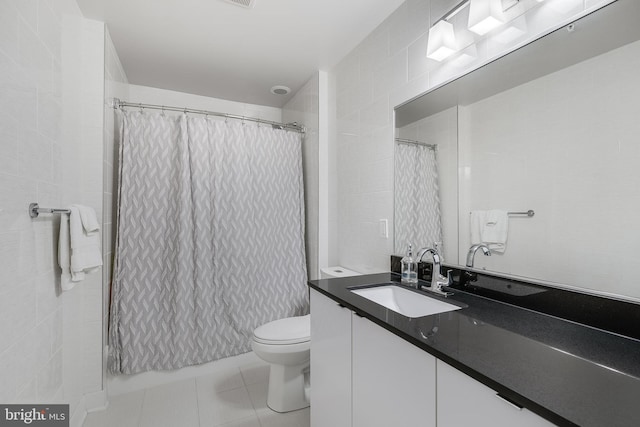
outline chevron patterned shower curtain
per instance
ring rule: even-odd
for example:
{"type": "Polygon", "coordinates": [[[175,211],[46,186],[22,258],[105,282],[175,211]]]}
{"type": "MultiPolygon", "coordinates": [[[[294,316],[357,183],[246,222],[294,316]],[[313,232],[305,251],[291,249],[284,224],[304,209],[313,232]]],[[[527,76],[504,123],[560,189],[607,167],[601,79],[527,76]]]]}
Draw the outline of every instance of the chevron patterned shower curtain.
{"type": "Polygon", "coordinates": [[[203,117],[173,116],[144,112],[122,111],[117,236],[110,312],[109,365],[111,372],[129,374],[150,370],[163,370],[198,364],[249,351],[253,328],[281,317],[307,314],[308,310],[304,240],[304,209],[300,134],[261,126],[215,121],[203,117]]]}
{"type": "Polygon", "coordinates": [[[433,247],[434,242],[442,242],[441,213],[439,194],[437,161],[435,150],[423,145],[414,144],[396,143],[395,150],[394,220],[395,252],[399,254],[405,254],[409,243],[413,244],[414,254],[421,247],[433,247]]]}

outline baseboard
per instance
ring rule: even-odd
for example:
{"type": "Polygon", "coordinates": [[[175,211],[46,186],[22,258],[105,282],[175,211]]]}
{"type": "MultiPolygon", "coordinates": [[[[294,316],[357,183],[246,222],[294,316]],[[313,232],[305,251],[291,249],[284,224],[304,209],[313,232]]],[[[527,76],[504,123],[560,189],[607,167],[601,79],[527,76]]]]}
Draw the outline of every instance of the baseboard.
{"type": "Polygon", "coordinates": [[[108,407],[108,400],[106,390],[99,390],[101,391],[85,394],[84,396],[86,412],[92,412],[104,410],[108,407]]]}
{"type": "Polygon", "coordinates": [[[106,390],[101,390],[96,392],[88,393],[82,396],[74,412],[71,416],[69,422],[69,427],[83,427],[86,418],[88,413],[98,411],[105,410],[108,405],[107,395],[106,390]]]}
{"type": "Polygon", "coordinates": [[[74,412],[70,417],[69,423],[69,427],[83,427],[83,425],[87,415],[84,396],[83,396],[77,406],[77,408],[74,412]]]}

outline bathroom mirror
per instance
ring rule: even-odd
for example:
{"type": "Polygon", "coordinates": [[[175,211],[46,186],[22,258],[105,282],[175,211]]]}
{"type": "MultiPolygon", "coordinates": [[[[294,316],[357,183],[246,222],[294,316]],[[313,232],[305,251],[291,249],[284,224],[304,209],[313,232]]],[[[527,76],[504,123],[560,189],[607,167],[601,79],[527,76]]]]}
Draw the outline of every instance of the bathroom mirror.
{"type": "Polygon", "coordinates": [[[441,163],[440,176],[458,177],[457,189],[440,185],[444,246],[458,246],[457,253],[444,255],[449,264],[464,264],[470,243],[470,212],[476,210],[535,211],[535,216],[517,215],[509,216],[506,248],[503,254],[494,253],[491,257],[476,256],[475,267],[511,276],[522,277],[640,302],[640,287],[636,279],[637,245],[640,240],[640,223],[637,218],[640,207],[640,29],[640,1],[618,0],[507,55],[396,108],[396,135],[428,142],[442,137],[443,123],[456,118],[453,128],[446,131],[457,140],[446,141],[451,152],[456,151],[456,162],[441,163]],[[458,234],[445,232],[444,224],[452,214],[458,234]]]}

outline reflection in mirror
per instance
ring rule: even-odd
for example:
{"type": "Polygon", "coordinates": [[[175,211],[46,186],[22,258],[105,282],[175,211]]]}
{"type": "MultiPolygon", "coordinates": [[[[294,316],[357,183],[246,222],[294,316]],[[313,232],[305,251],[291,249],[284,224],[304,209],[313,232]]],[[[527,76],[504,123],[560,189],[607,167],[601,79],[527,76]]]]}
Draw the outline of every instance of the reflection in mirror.
{"type": "MultiPolygon", "coordinates": [[[[403,128],[429,120],[453,108],[458,108],[459,162],[454,169],[460,172],[458,222],[460,232],[458,253],[447,261],[454,263],[464,260],[470,244],[470,212],[476,210],[535,211],[535,217],[513,216],[508,219],[508,237],[504,253],[488,257],[476,257],[476,267],[506,274],[638,301],[640,296],[636,270],[640,225],[636,217],[640,209],[640,119],[640,27],[636,22],[640,12],[640,1],[619,0],[575,22],[573,27],[562,28],[510,54],[396,109],[396,123],[403,128]]],[[[439,163],[441,175],[451,174],[439,163]]],[[[443,224],[448,218],[442,209],[443,224]]],[[[445,246],[449,244],[444,231],[445,246]]]]}
{"type": "Polygon", "coordinates": [[[457,256],[457,108],[456,107],[406,125],[396,130],[394,181],[394,242],[395,254],[405,255],[408,244],[412,245],[416,253],[419,248],[428,247],[437,249],[442,258],[447,261],[457,256]]]}
{"type": "Polygon", "coordinates": [[[409,139],[395,138],[395,187],[394,200],[395,247],[398,253],[411,244],[416,250],[428,246],[440,246],[442,242],[441,214],[440,209],[436,145],[409,139]]]}

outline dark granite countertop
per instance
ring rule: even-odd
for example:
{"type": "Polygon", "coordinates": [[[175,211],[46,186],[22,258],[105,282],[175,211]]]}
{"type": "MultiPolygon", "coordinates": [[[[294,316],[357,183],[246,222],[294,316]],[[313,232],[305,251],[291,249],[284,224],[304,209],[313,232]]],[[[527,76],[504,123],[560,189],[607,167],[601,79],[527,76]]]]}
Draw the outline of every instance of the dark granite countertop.
{"type": "Polygon", "coordinates": [[[310,287],[322,293],[490,387],[520,405],[558,425],[601,426],[640,426],[640,340],[503,302],[455,289],[455,294],[445,299],[421,290],[429,296],[462,306],[461,310],[417,318],[408,318],[348,291],[353,287],[394,282],[399,285],[400,276],[394,272],[345,278],[309,281],[310,287]]]}

